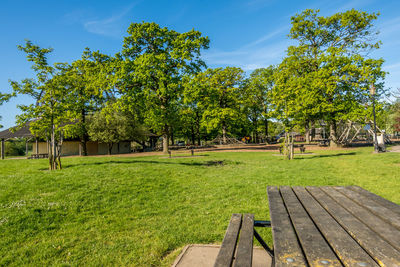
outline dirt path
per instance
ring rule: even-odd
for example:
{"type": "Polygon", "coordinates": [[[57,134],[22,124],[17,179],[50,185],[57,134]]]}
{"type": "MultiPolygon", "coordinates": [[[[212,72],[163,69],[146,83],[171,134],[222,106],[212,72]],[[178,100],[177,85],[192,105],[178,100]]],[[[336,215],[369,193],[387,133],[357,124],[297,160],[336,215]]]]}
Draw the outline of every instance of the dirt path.
{"type": "Polygon", "coordinates": [[[393,146],[391,150],[389,151],[394,152],[400,153],[400,145],[395,145],[397,146],[393,146]]]}

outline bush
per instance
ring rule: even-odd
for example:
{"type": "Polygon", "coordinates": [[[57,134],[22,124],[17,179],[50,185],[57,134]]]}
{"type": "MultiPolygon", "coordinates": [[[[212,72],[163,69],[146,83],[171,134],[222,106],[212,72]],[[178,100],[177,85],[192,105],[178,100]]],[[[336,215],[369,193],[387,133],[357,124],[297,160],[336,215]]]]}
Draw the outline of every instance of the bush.
{"type": "MultiPolygon", "coordinates": [[[[9,140],[5,142],[5,156],[21,156],[25,155],[25,151],[26,147],[25,144],[25,140],[9,140]]],[[[32,146],[30,143],[30,147],[32,146]]]]}

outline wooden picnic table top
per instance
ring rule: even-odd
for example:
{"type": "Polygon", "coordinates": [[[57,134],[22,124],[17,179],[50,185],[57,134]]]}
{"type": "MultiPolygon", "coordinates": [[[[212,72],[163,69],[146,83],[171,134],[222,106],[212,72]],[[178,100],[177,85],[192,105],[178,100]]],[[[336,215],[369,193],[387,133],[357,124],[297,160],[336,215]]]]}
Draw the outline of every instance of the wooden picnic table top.
{"type": "Polygon", "coordinates": [[[400,206],[357,186],[337,187],[316,187],[284,186],[276,187],[270,185],[267,189],[268,193],[274,248],[274,258],[275,266],[400,266],[400,206]]]}

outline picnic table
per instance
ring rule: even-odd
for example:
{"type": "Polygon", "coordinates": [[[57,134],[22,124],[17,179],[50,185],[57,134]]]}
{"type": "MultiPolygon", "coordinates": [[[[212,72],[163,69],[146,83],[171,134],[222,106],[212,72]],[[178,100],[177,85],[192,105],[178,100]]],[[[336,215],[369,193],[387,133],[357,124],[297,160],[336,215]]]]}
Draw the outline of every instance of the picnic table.
{"type": "Polygon", "coordinates": [[[48,158],[48,153],[41,153],[37,154],[33,154],[29,157],[27,158],[30,159],[35,159],[48,158]]]}
{"type": "Polygon", "coordinates": [[[270,186],[267,188],[271,221],[255,221],[253,214],[233,214],[214,266],[246,266],[251,266],[252,258],[253,235],[272,257],[273,266],[400,266],[400,206],[357,186],[337,187],[339,186],[330,187],[326,186],[320,187],[281,186],[281,187],[270,186]],[[254,228],[258,226],[272,227],[273,249],[268,247],[254,228]]]}

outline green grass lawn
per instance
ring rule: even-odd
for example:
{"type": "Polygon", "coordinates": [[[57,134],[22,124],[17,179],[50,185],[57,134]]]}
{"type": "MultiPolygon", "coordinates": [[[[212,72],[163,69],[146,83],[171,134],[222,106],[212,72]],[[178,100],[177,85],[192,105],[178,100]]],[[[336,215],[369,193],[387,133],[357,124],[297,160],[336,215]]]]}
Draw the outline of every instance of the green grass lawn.
{"type": "MultiPolygon", "coordinates": [[[[257,219],[269,219],[266,185],[357,185],[400,204],[400,153],[371,154],[372,148],[362,148],[357,150],[335,151],[320,151],[316,154],[296,158],[292,161],[287,161],[273,153],[230,152],[204,153],[202,157],[165,159],[161,156],[143,157],[107,157],[67,158],[63,159],[64,170],[51,172],[47,171],[47,160],[0,160],[0,265],[35,265],[78,266],[82,265],[169,266],[184,245],[194,243],[221,243],[232,213],[254,213],[257,219]],[[210,161],[223,161],[224,165],[211,165],[210,161]]],[[[262,231],[263,238],[271,245],[271,235],[268,229],[262,231]]]]}

